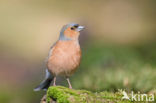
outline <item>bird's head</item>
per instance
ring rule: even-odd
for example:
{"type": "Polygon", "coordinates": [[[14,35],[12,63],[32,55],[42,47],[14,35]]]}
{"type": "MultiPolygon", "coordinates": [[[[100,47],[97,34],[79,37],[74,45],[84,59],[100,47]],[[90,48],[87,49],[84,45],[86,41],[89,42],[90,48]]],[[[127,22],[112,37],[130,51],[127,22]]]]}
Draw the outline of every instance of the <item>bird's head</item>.
{"type": "Polygon", "coordinates": [[[80,31],[84,29],[84,26],[80,26],[79,24],[73,23],[69,23],[71,24],[64,25],[62,29],[61,28],[60,37],[59,39],[62,40],[77,40],[80,34],[80,31]]]}

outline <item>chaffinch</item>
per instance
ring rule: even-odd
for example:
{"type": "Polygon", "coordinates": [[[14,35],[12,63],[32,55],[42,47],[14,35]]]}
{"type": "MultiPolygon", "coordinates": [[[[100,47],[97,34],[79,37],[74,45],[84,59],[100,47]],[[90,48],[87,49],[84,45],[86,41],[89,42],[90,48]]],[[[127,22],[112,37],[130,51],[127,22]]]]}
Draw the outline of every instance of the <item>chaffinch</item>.
{"type": "Polygon", "coordinates": [[[80,63],[81,55],[81,49],[79,43],[79,39],[80,31],[84,29],[84,26],[80,26],[80,25],[75,23],[71,23],[66,25],[61,29],[61,30],[59,38],[56,42],[57,43],[54,43],[49,52],[48,58],[46,63],[47,63],[46,75],[44,80],[34,89],[34,91],[45,90],[50,86],[52,79],[53,81],[53,86],[56,86],[56,77],[58,76],[62,76],[66,77],[69,87],[70,88],[72,88],[72,86],[70,82],[69,78],[76,70],[80,63]]]}

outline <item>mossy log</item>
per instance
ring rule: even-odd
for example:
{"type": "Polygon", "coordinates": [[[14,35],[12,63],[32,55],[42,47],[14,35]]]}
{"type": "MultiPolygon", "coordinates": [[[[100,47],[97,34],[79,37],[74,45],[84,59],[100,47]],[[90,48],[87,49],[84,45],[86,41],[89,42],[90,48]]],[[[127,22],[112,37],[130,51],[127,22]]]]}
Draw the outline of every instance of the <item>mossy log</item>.
{"type": "MultiPolygon", "coordinates": [[[[79,90],[71,89],[61,86],[50,86],[48,90],[46,96],[47,94],[46,98],[45,95],[41,101],[41,103],[133,103],[132,101],[126,100],[122,100],[123,95],[121,91],[115,93],[104,91],[105,92],[93,93],[92,92],[85,90],[79,90]]],[[[145,103],[143,102],[142,102],[140,103],[145,103]]]]}

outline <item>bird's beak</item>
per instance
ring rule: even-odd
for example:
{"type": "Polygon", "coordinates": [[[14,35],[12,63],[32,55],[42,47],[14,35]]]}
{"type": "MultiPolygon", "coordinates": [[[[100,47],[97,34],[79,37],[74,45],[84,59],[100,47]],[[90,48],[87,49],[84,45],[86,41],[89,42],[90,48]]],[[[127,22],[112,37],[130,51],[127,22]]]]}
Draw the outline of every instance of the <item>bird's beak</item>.
{"type": "Polygon", "coordinates": [[[80,31],[84,29],[86,27],[82,26],[78,26],[77,31],[80,31]]]}

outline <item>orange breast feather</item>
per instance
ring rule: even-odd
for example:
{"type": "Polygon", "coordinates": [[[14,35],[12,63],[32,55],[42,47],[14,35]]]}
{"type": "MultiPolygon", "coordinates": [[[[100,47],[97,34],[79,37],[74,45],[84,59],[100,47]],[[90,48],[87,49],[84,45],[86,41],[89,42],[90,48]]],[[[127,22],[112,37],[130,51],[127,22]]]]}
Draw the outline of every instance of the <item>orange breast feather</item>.
{"type": "Polygon", "coordinates": [[[57,76],[58,75],[69,76],[73,74],[78,66],[79,66],[81,57],[81,52],[80,47],[77,41],[58,41],[52,51],[51,55],[48,60],[48,65],[47,65],[49,70],[52,74],[57,76]]]}

